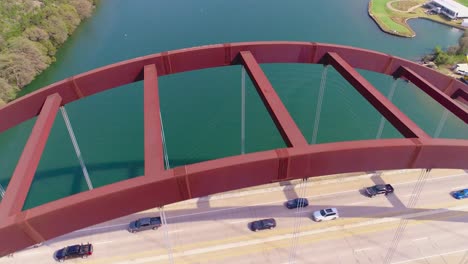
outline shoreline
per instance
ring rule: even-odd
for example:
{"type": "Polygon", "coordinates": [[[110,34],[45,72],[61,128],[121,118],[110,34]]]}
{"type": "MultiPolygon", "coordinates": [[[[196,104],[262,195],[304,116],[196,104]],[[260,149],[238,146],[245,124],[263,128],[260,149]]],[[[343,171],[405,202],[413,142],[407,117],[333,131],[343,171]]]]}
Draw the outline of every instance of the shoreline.
{"type": "MultiPolygon", "coordinates": [[[[411,17],[405,18],[404,23],[402,26],[406,27],[411,33],[411,35],[399,33],[398,31],[386,29],[381,23],[379,19],[372,13],[372,5],[373,1],[371,0],[370,0],[368,6],[368,14],[370,18],[374,21],[382,32],[395,36],[399,37],[408,38],[412,38],[416,36],[416,35],[415,31],[411,28],[407,22],[408,20],[413,19],[423,19],[438,23],[444,25],[462,30],[464,30],[467,28],[460,26],[462,25],[457,25],[430,18],[430,17],[425,16],[415,15],[415,17],[411,17]]],[[[392,15],[387,17],[392,18],[392,15]]],[[[401,12],[405,12],[407,11],[403,11],[401,12]]]]}
{"type": "MultiPolygon", "coordinates": [[[[18,31],[9,37],[8,31],[0,31],[0,55],[4,61],[3,66],[4,74],[0,74],[0,108],[11,102],[16,100],[22,96],[21,91],[30,84],[41,74],[51,66],[56,60],[55,56],[58,51],[80,25],[92,16],[98,6],[99,0],[81,0],[72,5],[72,0],[68,0],[57,4],[53,1],[47,4],[41,2],[31,10],[20,13],[19,17],[22,18],[32,14],[42,14],[51,8],[51,6],[55,6],[51,16],[47,17],[42,17],[34,22],[28,21],[15,24],[13,22],[9,24],[23,26],[23,30],[18,31]],[[17,68],[21,78],[14,78],[4,72],[12,71],[17,68]],[[60,33],[54,34],[59,29],[63,29],[60,33]]],[[[9,16],[4,16],[0,21],[4,23],[8,22],[9,16]]],[[[0,12],[7,10],[5,6],[0,5],[0,12]]],[[[19,2],[15,5],[23,7],[24,2],[19,2]]]]}
{"type": "Polygon", "coordinates": [[[406,22],[408,19],[405,20],[405,23],[408,28],[412,33],[412,35],[411,36],[400,34],[396,31],[394,31],[386,30],[379,22],[379,21],[374,15],[371,10],[372,4],[372,0],[370,0],[368,6],[368,15],[375,23],[382,32],[395,36],[405,38],[411,38],[416,36],[416,34],[412,29],[406,22]]]}

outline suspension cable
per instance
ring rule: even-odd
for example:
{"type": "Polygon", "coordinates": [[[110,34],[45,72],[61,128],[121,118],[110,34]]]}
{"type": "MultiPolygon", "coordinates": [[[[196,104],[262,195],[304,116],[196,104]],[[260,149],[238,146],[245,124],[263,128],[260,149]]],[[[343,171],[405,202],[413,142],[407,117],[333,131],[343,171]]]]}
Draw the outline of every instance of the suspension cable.
{"type": "MultiPolygon", "coordinates": [[[[408,219],[401,220],[393,238],[388,251],[386,255],[383,264],[390,264],[400,241],[404,234],[404,232],[409,221],[408,219]]],[[[419,199],[420,194],[426,181],[431,169],[423,169],[420,174],[416,183],[413,189],[413,191],[407,206],[405,207],[410,208],[414,207],[417,203],[419,199]]]]}
{"type": "Polygon", "coordinates": [[[317,140],[318,129],[319,127],[320,117],[323,99],[325,90],[326,82],[326,78],[328,69],[328,65],[326,66],[325,66],[323,71],[322,74],[319,92],[317,104],[316,108],[316,112],[313,130],[312,140],[311,142],[312,144],[316,144],[317,140]]]}
{"type": "Polygon", "coordinates": [[[448,117],[449,111],[446,109],[445,109],[437,127],[433,137],[436,138],[438,138],[439,137],[442,130],[448,117]]]}
{"type": "MultiPolygon", "coordinates": [[[[396,89],[397,84],[397,80],[394,80],[391,86],[389,93],[387,97],[390,102],[391,102],[396,89]]],[[[380,139],[383,132],[384,127],[386,119],[382,116],[380,122],[379,128],[377,134],[376,139],[380,139]]]]}
{"type": "Polygon", "coordinates": [[[161,133],[163,146],[164,158],[166,169],[170,169],[170,165],[169,163],[167,149],[166,143],[164,130],[162,116],[161,117],[161,112],[159,112],[161,123],[161,133]]]}
{"type": "Polygon", "coordinates": [[[78,144],[72,127],[65,108],[64,106],[61,106],[60,109],[62,116],[64,120],[70,137],[77,157],[79,161],[84,177],[88,186],[89,191],[90,190],[94,189],[85,164],[78,144]]]}
{"type": "Polygon", "coordinates": [[[159,207],[159,211],[164,232],[164,238],[166,241],[166,246],[167,246],[169,262],[172,264],[174,263],[172,248],[172,245],[169,234],[169,228],[163,206],[161,207],[159,207]]]}
{"type": "Polygon", "coordinates": [[[5,190],[3,186],[0,184],[0,195],[3,200],[5,194],[5,190]]]}
{"type": "Polygon", "coordinates": [[[241,154],[245,154],[245,78],[246,72],[244,66],[241,66],[241,154]]]}
{"type": "Polygon", "coordinates": [[[298,203],[296,209],[294,220],[293,229],[293,235],[291,239],[291,246],[288,259],[288,263],[294,263],[296,262],[298,243],[298,235],[300,232],[300,228],[303,220],[301,216],[300,216],[304,209],[305,201],[303,198],[306,197],[307,183],[307,178],[301,180],[301,182],[299,186],[299,193],[298,198],[301,198],[298,203]]]}

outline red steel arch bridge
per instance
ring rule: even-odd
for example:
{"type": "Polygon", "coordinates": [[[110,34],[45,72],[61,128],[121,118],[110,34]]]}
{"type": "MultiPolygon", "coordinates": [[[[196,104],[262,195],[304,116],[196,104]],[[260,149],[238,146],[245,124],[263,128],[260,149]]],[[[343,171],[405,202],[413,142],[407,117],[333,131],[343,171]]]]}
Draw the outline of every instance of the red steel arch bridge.
{"type": "Polygon", "coordinates": [[[120,62],[77,75],[50,85],[17,100],[0,109],[0,133],[36,116],[37,118],[0,205],[0,238],[8,238],[8,243],[0,243],[0,257],[46,240],[95,224],[144,210],[180,201],[226,191],[273,182],[349,172],[417,168],[447,168],[468,169],[468,140],[434,138],[428,135],[354,69],[359,68],[408,80],[464,122],[468,124],[468,85],[413,62],[386,54],[354,47],[310,42],[248,42],[204,46],[160,53],[120,62]],[[26,210],[22,209],[57,113],[68,103],[123,85],[144,80],[144,175],[83,192],[26,210]],[[164,162],[164,150],[157,77],[181,72],[241,64],[249,76],[287,146],[284,148],[234,156],[166,169],[164,162]],[[398,139],[381,139],[315,144],[309,144],[290,115],[259,65],[261,63],[303,63],[331,65],[390,123],[405,137],[398,139]]]}

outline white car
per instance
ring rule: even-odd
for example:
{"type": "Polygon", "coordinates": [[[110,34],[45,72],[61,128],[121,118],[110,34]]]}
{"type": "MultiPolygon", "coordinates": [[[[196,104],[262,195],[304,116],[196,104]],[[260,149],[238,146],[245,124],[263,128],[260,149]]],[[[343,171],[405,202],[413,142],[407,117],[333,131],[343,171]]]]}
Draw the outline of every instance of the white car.
{"type": "Polygon", "coordinates": [[[340,217],[336,208],[326,208],[328,209],[324,209],[317,211],[316,210],[313,214],[313,220],[319,222],[329,220],[334,220],[340,217]]]}

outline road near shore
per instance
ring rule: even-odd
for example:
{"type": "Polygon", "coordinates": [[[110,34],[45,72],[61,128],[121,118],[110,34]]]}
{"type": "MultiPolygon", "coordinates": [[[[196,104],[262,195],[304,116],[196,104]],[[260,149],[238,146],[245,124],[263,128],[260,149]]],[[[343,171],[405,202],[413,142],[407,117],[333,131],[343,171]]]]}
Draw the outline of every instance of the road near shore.
{"type": "Polygon", "coordinates": [[[159,209],[153,209],[117,219],[68,234],[48,241],[38,247],[16,252],[12,256],[0,258],[0,264],[7,263],[56,263],[53,252],[67,245],[90,242],[94,245],[94,254],[86,259],[69,260],[64,263],[124,264],[129,263],[282,263],[380,263],[409,264],[468,263],[468,200],[456,200],[449,194],[453,191],[468,187],[468,173],[462,170],[433,170],[425,177],[421,170],[399,171],[380,174],[365,174],[353,177],[309,181],[305,184],[283,186],[276,184],[194,199],[167,206],[164,209],[168,224],[158,229],[131,234],[126,229],[129,222],[143,216],[159,216],[159,209]],[[396,190],[394,194],[369,198],[362,194],[361,188],[384,182],[392,184],[396,190]],[[338,209],[340,216],[337,220],[317,223],[311,220],[312,211],[333,206],[338,209]],[[248,229],[248,222],[264,218],[276,218],[277,224],[276,229],[253,232],[248,229]],[[307,197],[310,205],[306,208],[289,210],[284,207],[284,202],[297,196],[307,197]]]}

